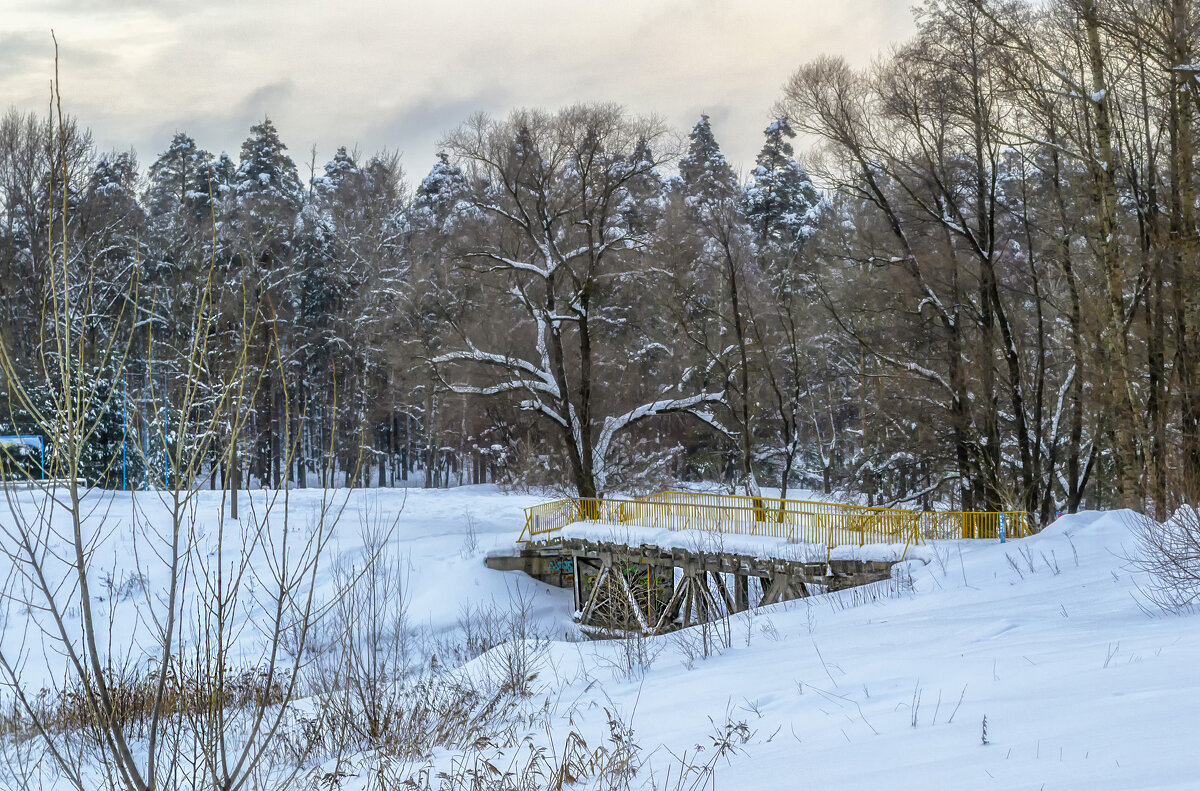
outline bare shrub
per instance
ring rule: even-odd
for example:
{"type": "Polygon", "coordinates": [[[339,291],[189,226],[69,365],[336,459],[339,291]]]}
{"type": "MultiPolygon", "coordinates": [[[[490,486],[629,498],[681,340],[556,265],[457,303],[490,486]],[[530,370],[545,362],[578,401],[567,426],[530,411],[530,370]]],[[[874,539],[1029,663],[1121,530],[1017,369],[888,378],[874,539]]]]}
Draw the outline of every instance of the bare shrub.
{"type": "Polygon", "coordinates": [[[534,613],[535,595],[529,586],[514,585],[509,591],[509,608],[500,618],[490,622],[488,642],[495,640],[496,646],[482,655],[480,661],[488,680],[503,692],[518,695],[528,695],[543,666],[550,639],[538,626],[534,613]]]}
{"type": "Polygon", "coordinates": [[[640,681],[650,669],[667,646],[666,640],[658,636],[647,635],[639,630],[630,630],[623,636],[610,642],[615,646],[615,655],[611,660],[601,655],[597,655],[598,661],[609,668],[616,679],[626,681],[640,681]]]}
{"type": "MultiPolygon", "coordinates": [[[[518,584],[510,589],[508,601],[502,605],[495,602],[461,604],[455,626],[445,634],[425,639],[434,669],[439,670],[461,666],[484,655],[509,641],[531,641],[534,646],[545,647],[551,637],[534,616],[535,592],[518,584]]],[[[561,636],[570,639],[571,634],[561,636]]]]}
{"type": "Polygon", "coordinates": [[[388,551],[400,512],[385,516],[376,499],[359,508],[359,533],[362,547],[354,558],[342,556],[332,565],[336,593],[328,617],[321,623],[321,650],[310,665],[307,679],[321,699],[327,715],[345,726],[343,734],[348,741],[376,748],[403,716],[403,682],[417,664],[417,639],[408,623],[408,559],[403,554],[388,551]]]}
{"type": "Polygon", "coordinates": [[[453,629],[446,635],[440,636],[432,640],[433,651],[431,661],[435,669],[443,667],[455,667],[466,663],[482,655],[502,642],[501,630],[495,627],[504,617],[502,611],[494,604],[479,604],[465,603],[460,605],[458,618],[453,629]]]}
{"type": "Polygon", "coordinates": [[[464,750],[482,739],[505,739],[518,722],[523,724],[516,697],[501,692],[489,693],[469,681],[446,674],[428,674],[396,684],[390,699],[392,703],[388,728],[377,733],[367,733],[359,719],[359,710],[348,706],[333,705],[321,712],[321,717],[310,721],[310,725],[323,741],[328,754],[343,757],[356,753],[365,753],[377,758],[385,756],[394,763],[392,768],[426,762],[436,749],[464,750]]]}
{"type": "Polygon", "coordinates": [[[733,757],[745,753],[744,747],[755,734],[745,721],[734,719],[731,709],[727,711],[723,721],[719,723],[710,717],[710,730],[705,743],[696,744],[693,749],[674,756],[675,762],[666,772],[662,781],[654,779],[653,787],[671,791],[701,791],[705,789],[715,788],[715,772],[719,763],[724,761],[728,764],[733,757]]]}
{"type": "Polygon", "coordinates": [[[1146,516],[1129,517],[1136,520],[1133,526],[1135,539],[1133,550],[1127,558],[1132,568],[1144,574],[1137,584],[1141,595],[1154,607],[1162,611],[1175,612],[1192,610],[1200,597],[1200,513],[1193,506],[1183,506],[1163,523],[1146,516]]]}
{"type": "Polygon", "coordinates": [[[464,510],[464,521],[466,530],[462,544],[460,548],[460,557],[464,559],[468,559],[476,555],[479,549],[479,540],[474,518],[471,510],[468,508],[464,510]]]}
{"type": "Polygon", "coordinates": [[[621,718],[613,707],[604,707],[607,729],[605,737],[592,745],[577,726],[572,725],[560,744],[552,723],[561,713],[547,700],[541,701],[504,689],[488,690],[467,675],[431,672],[403,683],[392,728],[368,750],[364,741],[349,745],[339,741],[339,735],[358,727],[342,718],[355,715],[347,710],[329,710],[308,724],[338,758],[334,765],[311,771],[307,778],[312,788],[338,789],[348,782],[364,788],[406,788],[444,791],[487,790],[533,791],[543,789],[627,789],[641,766],[640,750],[630,723],[621,718]]]}

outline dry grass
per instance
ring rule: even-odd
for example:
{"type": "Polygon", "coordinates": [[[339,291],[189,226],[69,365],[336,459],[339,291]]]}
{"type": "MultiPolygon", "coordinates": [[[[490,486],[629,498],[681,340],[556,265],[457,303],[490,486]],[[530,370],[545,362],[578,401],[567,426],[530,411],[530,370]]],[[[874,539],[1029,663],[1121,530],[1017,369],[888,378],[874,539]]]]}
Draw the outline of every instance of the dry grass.
{"type": "MultiPolygon", "coordinates": [[[[170,669],[160,706],[156,706],[160,674],[155,668],[111,668],[103,679],[111,705],[110,720],[135,738],[140,738],[158,710],[161,717],[181,715],[195,716],[218,709],[241,708],[259,702],[277,706],[286,699],[280,680],[269,678],[267,672],[254,669],[225,669],[219,672],[205,668],[170,669]]],[[[20,740],[35,735],[34,718],[50,733],[91,732],[99,723],[100,714],[93,709],[93,702],[99,699],[99,685],[94,677],[57,689],[42,689],[32,700],[33,716],[21,710],[15,702],[0,714],[0,734],[20,740]]]]}

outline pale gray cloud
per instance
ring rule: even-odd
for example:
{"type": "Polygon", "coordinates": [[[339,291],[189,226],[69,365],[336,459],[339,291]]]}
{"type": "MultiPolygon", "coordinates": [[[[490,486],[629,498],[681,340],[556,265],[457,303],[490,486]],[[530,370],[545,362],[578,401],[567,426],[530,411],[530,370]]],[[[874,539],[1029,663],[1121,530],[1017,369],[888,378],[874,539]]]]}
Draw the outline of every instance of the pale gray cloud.
{"type": "Polygon", "coordinates": [[[324,159],[340,144],[369,152],[384,148],[403,151],[407,169],[417,178],[430,166],[442,136],[476,110],[501,113],[514,106],[559,107],[579,101],[616,101],[636,113],[656,113],[683,132],[705,111],[730,159],[742,167],[750,166],[782,83],[801,62],[824,53],[841,54],[860,66],[912,30],[907,4],[888,0],[557,0],[445,0],[435,3],[407,0],[209,0],[204,3],[152,0],[0,1],[6,32],[0,42],[0,94],[24,109],[42,110],[52,68],[51,27],[59,38],[65,105],[93,129],[100,146],[137,149],[144,163],[165,147],[173,131],[186,130],[208,149],[236,152],[250,124],[269,114],[299,161],[314,145],[324,159]]]}
{"type": "Polygon", "coordinates": [[[419,98],[387,114],[374,125],[365,130],[365,139],[392,141],[387,147],[411,155],[411,162],[405,167],[415,167],[422,171],[433,160],[430,151],[435,151],[445,133],[455,128],[475,113],[502,114],[514,105],[508,91],[498,88],[493,90],[481,90],[462,97],[455,97],[438,94],[419,98]],[[430,130],[439,130],[432,142],[434,147],[424,152],[406,148],[406,141],[428,140],[430,130]]]}
{"type": "Polygon", "coordinates": [[[277,112],[288,104],[294,93],[295,85],[291,79],[283,78],[255,88],[243,99],[237,104],[237,113],[244,115],[255,116],[277,112]]]}
{"type": "Polygon", "coordinates": [[[26,32],[0,33],[0,73],[26,73],[44,49],[45,45],[44,37],[36,36],[26,32]]]}

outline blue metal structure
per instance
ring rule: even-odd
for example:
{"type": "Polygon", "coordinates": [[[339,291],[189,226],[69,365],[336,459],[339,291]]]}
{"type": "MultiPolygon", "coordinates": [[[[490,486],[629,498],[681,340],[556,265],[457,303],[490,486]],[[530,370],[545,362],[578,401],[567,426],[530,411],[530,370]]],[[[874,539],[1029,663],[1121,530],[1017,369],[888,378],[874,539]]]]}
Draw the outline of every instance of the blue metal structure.
{"type": "Polygon", "coordinates": [[[40,476],[42,480],[46,479],[44,437],[40,435],[19,435],[0,435],[0,446],[8,447],[18,445],[23,445],[29,447],[37,448],[39,455],[39,462],[40,476]]]}

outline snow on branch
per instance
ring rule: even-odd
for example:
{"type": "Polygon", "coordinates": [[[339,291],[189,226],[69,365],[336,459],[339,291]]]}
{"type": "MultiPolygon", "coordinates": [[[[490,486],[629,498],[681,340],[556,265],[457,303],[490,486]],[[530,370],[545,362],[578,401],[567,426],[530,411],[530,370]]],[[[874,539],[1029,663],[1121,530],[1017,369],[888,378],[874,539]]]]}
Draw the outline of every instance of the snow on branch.
{"type": "Polygon", "coordinates": [[[448,352],[433,358],[431,362],[435,365],[457,362],[475,362],[498,367],[512,372],[519,377],[513,381],[487,388],[464,385],[447,384],[457,393],[493,394],[520,389],[525,389],[546,394],[554,398],[560,398],[561,394],[558,385],[549,371],[521,358],[486,352],[468,342],[468,349],[448,352]],[[520,376],[521,373],[528,374],[529,378],[520,376]]]}
{"type": "Polygon", "coordinates": [[[508,269],[530,272],[544,279],[548,279],[552,273],[553,267],[543,268],[531,263],[511,258],[487,251],[481,252],[470,252],[465,255],[466,259],[481,258],[494,262],[493,270],[508,269]]]}
{"type": "Polygon", "coordinates": [[[663,399],[643,404],[618,416],[607,416],[595,445],[596,473],[597,485],[602,491],[607,475],[607,459],[611,444],[616,434],[637,422],[651,416],[682,412],[692,414],[710,424],[717,425],[709,412],[700,408],[705,404],[724,401],[725,391],[712,393],[706,392],[683,398],[663,399]]]}

